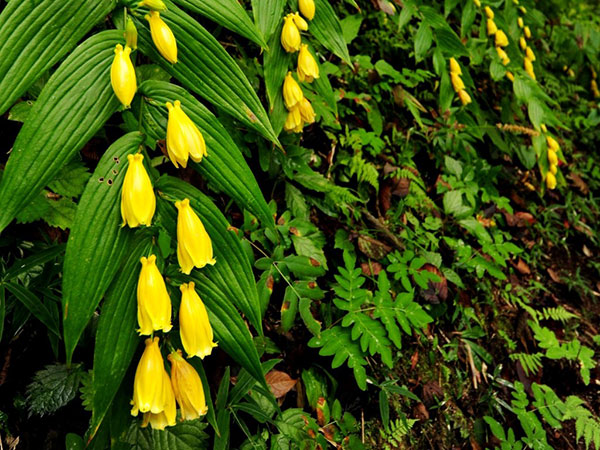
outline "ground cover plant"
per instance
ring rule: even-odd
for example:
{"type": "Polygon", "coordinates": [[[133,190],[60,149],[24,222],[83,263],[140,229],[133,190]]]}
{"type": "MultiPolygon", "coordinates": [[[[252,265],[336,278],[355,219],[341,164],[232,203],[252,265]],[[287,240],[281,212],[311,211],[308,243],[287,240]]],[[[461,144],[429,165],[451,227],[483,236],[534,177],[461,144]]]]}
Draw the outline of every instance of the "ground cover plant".
{"type": "Polygon", "coordinates": [[[596,364],[600,343],[599,130],[600,10],[595,1],[471,0],[12,0],[0,3],[0,443],[7,449],[415,449],[554,449],[600,448],[600,373],[596,364]]]}

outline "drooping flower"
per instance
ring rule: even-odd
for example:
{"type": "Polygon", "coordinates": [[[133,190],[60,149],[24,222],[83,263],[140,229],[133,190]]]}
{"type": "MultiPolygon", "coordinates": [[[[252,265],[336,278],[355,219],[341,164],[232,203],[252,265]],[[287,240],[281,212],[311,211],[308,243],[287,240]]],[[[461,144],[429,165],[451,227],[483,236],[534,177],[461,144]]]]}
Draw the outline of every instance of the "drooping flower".
{"type": "Polygon", "coordinates": [[[212,348],[218,346],[213,341],[213,333],[205,306],[196,291],[194,281],[187,284],[182,284],[180,288],[182,295],[181,304],[179,312],[180,335],[183,346],[189,358],[197,356],[202,359],[206,356],[211,354],[212,348]]]}
{"type": "Polygon", "coordinates": [[[553,166],[558,165],[558,159],[556,151],[552,149],[548,149],[547,155],[548,161],[550,166],[553,166]]]}
{"type": "Polygon", "coordinates": [[[506,76],[510,81],[514,81],[514,74],[512,72],[508,71],[506,72],[506,76]]]}
{"type": "Polygon", "coordinates": [[[498,30],[497,26],[494,21],[493,19],[487,19],[486,24],[488,37],[489,36],[495,35],[498,30]]]}
{"type": "Polygon", "coordinates": [[[170,354],[168,358],[171,363],[171,380],[176,399],[181,409],[181,418],[184,420],[194,420],[207,413],[208,409],[206,403],[204,392],[201,380],[197,372],[181,355],[181,351],[179,350],[170,354]]]}
{"type": "Polygon", "coordinates": [[[510,60],[506,52],[500,47],[496,47],[497,53],[503,65],[506,65],[510,63],[510,60]]]}
{"type": "Polygon", "coordinates": [[[305,18],[311,21],[314,17],[316,8],[315,9],[315,4],[314,0],[299,0],[299,7],[300,11],[305,18]]]}
{"type": "Polygon", "coordinates": [[[547,131],[547,127],[546,125],[542,123],[540,126],[541,131],[545,133],[547,133],[548,129],[547,131]]]}
{"type": "Polygon", "coordinates": [[[155,210],[156,204],[156,200],[151,181],[143,165],[143,155],[138,153],[134,155],[128,155],[128,167],[123,182],[121,196],[121,212],[123,220],[123,226],[128,225],[131,229],[142,225],[150,226],[155,210]]]}
{"type": "Polygon", "coordinates": [[[164,365],[162,356],[159,347],[159,337],[145,339],[145,348],[137,367],[134,380],[132,407],[131,414],[137,416],[139,412],[145,413],[150,412],[157,414],[161,412],[165,409],[164,381],[163,379],[164,365]]]}
{"type": "Polygon", "coordinates": [[[151,335],[155,330],[161,330],[166,333],[172,328],[171,321],[171,301],[162,275],[156,265],[156,256],[152,254],[149,258],[143,257],[140,260],[142,267],[138,280],[137,291],[137,313],[139,328],[138,332],[142,335],[151,335]]]}
{"type": "Polygon", "coordinates": [[[455,74],[458,75],[462,75],[462,71],[460,66],[457,61],[454,57],[451,57],[449,61],[450,63],[450,72],[455,74]]]}
{"type": "Polygon", "coordinates": [[[459,98],[461,101],[463,105],[467,105],[472,102],[472,100],[470,96],[466,91],[467,90],[460,90],[458,93],[459,98]]]}
{"type": "Polygon", "coordinates": [[[519,17],[517,21],[519,28],[523,28],[524,27],[524,23],[523,18],[519,17]]]}
{"type": "Polygon", "coordinates": [[[548,148],[553,150],[556,152],[558,151],[560,147],[558,143],[553,137],[549,136],[547,136],[546,139],[548,148]]]}
{"type": "Polygon", "coordinates": [[[129,108],[134,97],[137,89],[135,70],[131,61],[130,56],[132,50],[127,45],[124,50],[121,44],[117,44],[114,51],[115,55],[111,67],[111,83],[114,93],[122,104],[127,108],[129,108]]]}
{"type": "Polygon", "coordinates": [[[488,19],[494,19],[494,13],[492,9],[488,6],[485,6],[484,10],[486,15],[488,19]]]}
{"type": "Polygon", "coordinates": [[[298,12],[297,12],[293,14],[293,19],[295,24],[300,31],[307,31],[308,29],[308,23],[302,18],[298,12]]]}
{"type": "Polygon", "coordinates": [[[500,47],[504,47],[508,46],[508,39],[506,35],[502,30],[498,30],[495,35],[495,45],[500,47]]]}
{"type": "Polygon", "coordinates": [[[131,17],[128,17],[126,26],[125,31],[126,47],[130,47],[131,49],[136,50],[137,46],[138,36],[137,29],[131,17]]]}
{"type": "Polygon", "coordinates": [[[535,61],[536,59],[536,57],[532,49],[528,46],[526,49],[526,54],[527,58],[531,60],[531,61],[535,61]]]}
{"type": "Polygon", "coordinates": [[[535,80],[536,78],[532,62],[531,61],[528,57],[525,57],[524,60],[524,69],[529,76],[533,79],[535,80]]]}
{"type": "Polygon", "coordinates": [[[203,156],[207,156],[205,141],[202,134],[186,113],[182,110],[180,101],[176,100],[173,105],[169,102],[165,103],[169,112],[168,119],[166,144],[169,157],[173,164],[178,168],[178,164],[185,168],[189,157],[196,162],[200,162],[203,156]]]}
{"type": "Polygon", "coordinates": [[[309,100],[304,97],[299,106],[300,113],[302,121],[303,121],[307,124],[311,124],[315,122],[315,113],[313,108],[309,100]]]}
{"type": "Polygon", "coordinates": [[[532,35],[529,27],[527,26],[526,25],[523,29],[524,34],[527,39],[530,39],[532,35]]]}
{"type": "Polygon", "coordinates": [[[167,60],[173,64],[177,63],[177,43],[173,32],[160,16],[160,12],[154,10],[145,16],[149,23],[152,39],[159,53],[167,60]]]}
{"type": "Polygon", "coordinates": [[[300,103],[304,96],[302,90],[299,85],[293,77],[291,72],[289,72],[285,78],[283,86],[283,94],[285,106],[289,110],[293,109],[296,105],[300,103]]]}
{"type": "Polygon", "coordinates": [[[293,14],[288,14],[284,19],[284,24],[280,40],[282,45],[286,52],[291,53],[297,52],[300,48],[301,42],[301,38],[300,33],[297,26],[294,21],[293,14]]]}
{"type": "Polygon", "coordinates": [[[163,0],[143,0],[138,3],[139,8],[140,7],[146,7],[152,10],[159,11],[163,11],[167,10],[167,8],[163,0]]]}
{"type": "Polygon", "coordinates": [[[525,51],[525,50],[527,47],[527,42],[526,40],[522,35],[519,39],[519,45],[521,49],[521,50],[525,51]]]}
{"type": "Polygon", "coordinates": [[[201,268],[208,264],[213,265],[215,261],[213,254],[212,242],[202,222],[190,205],[189,198],[181,201],[177,201],[175,205],[178,210],[177,229],[177,255],[181,270],[185,274],[189,274],[194,267],[201,268]]]}
{"type": "Polygon", "coordinates": [[[480,0],[473,0],[476,7],[481,7],[481,3],[480,0]]]}
{"type": "Polygon", "coordinates": [[[144,414],[144,419],[141,427],[146,427],[149,423],[153,429],[159,430],[163,430],[168,426],[174,426],[176,423],[176,402],[171,380],[165,369],[163,368],[162,382],[163,388],[164,409],[159,413],[148,412],[144,414]]]}
{"type": "Polygon", "coordinates": [[[465,88],[464,82],[462,80],[460,76],[452,72],[450,74],[452,86],[457,93],[465,88]]]}
{"type": "Polygon", "coordinates": [[[284,124],[284,130],[290,132],[297,132],[295,133],[301,132],[303,127],[303,123],[300,110],[300,106],[298,104],[289,111],[284,124]]]}
{"type": "Polygon", "coordinates": [[[557,165],[553,165],[549,167],[550,172],[555,175],[556,175],[557,171],[557,165]]]}
{"type": "Polygon", "coordinates": [[[546,185],[548,189],[552,190],[556,188],[557,182],[555,175],[550,171],[546,173],[546,185]]]}
{"type": "Polygon", "coordinates": [[[301,46],[298,57],[298,61],[297,72],[298,78],[301,82],[305,81],[311,83],[315,78],[319,78],[319,67],[311,52],[309,50],[307,44],[301,44],[301,46]]]}
{"type": "Polygon", "coordinates": [[[519,8],[522,14],[527,14],[527,10],[524,6],[520,6],[520,8],[519,8]]]}

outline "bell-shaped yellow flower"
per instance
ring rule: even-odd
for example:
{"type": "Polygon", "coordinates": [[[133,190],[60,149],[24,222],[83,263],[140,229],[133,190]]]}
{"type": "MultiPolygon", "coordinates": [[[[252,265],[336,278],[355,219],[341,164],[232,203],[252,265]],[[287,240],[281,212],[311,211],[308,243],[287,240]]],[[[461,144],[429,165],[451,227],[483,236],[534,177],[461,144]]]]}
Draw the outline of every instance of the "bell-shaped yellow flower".
{"type": "Polygon", "coordinates": [[[494,13],[492,9],[488,6],[485,6],[484,10],[486,15],[488,19],[494,19],[494,13]]]}
{"type": "Polygon", "coordinates": [[[546,140],[548,148],[555,151],[556,152],[558,151],[560,147],[558,143],[553,137],[547,135],[546,140]]]}
{"type": "Polygon", "coordinates": [[[543,133],[547,133],[548,129],[547,131],[547,127],[546,125],[542,123],[540,126],[540,128],[543,133]]]}
{"type": "Polygon", "coordinates": [[[503,65],[506,65],[510,63],[510,60],[506,52],[500,47],[496,47],[497,53],[503,65]]]}
{"type": "Polygon", "coordinates": [[[179,350],[170,354],[168,358],[171,363],[171,380],[176,399],[181,409],[181,418],[184,420],[194,420],[207,413],[208,409],[206,404],[204,392],[201,380],[197,372],[181,355],[181,351],[179,350]]]}
{"type": "Polygon", "coordinates": [[[535,80],[536,78],[532,62],[531,61],[528,57],[525,57],[524,60],[524,69],[529,76],[533,79],[535,80]]]}
{"type": "Polygon", "coordinates": [[[139,328],[138,332],[142,335],[149,335],[158,329],[167,332],[172,328],[171,321],[171,301],[163,278],[159,270],[156,265],[156,256],[152,254],[149,258],[143,257],[140,260],[142,267],[138,280],[137,291],[137,304],[138,308],[137,313],[139,328]]]}
{"type": "Polygon", "coordinates": [[[459,75],[452,72],[450,74],[452,86],[457,94],[461,89],[462,91],[465,87],[464,83],[459,75]]]}
{"type": "Polygon", "coordinates": [[[126,26],[125,31],[126,47],[130,47],[131,49],[136,50],[137,46],[138,36],[137,29],[131,17],[128,17],[126,26]]]}
{"type": "Polygon", "coordinates": [[[137,88],[135,70],[130,58],[131,48],[126,46],[124,50],[121,44],[117,44],[115,48],[115,54],[111,68],[111,83],[114,93],[122,104],[127,108],[129,108],[136,92],[137,88]]]}
{"type": "Polygon", "coordinates": [[[527,26],[526,25],[523,29],[524,34],[527,39],[530,39],[532,35],[529,27],[527,26]]]}
{"type": "Polygon", "coordinates": [[[163,0],[143,0],[138,3],[139,8],[140,7],[146,7],[152,10],[159,11],[163,11],[167,10],[167,8],[163,0]]]}
{"type": "Polygon", "coordinates": [[[536,57],[532,49],[528,46],[526,49],[526,54],[527,58],[531,60],[531,61],[535,61],[536,59],[536,57]]]}
{"type": "Polygon", "coordinates": [[[481,7],[481,3],[480,0],[473,0],[476,7],[481,7]]]}
{"type": "Polygon", "coordinates": [[[557,165],[553,165],[549,167],[550,172],[555,175],[556,175],[557,171],[557,165]]]}
{"type": "Polygon", "coordinates": [[[175,205],[178,210],[177,229],[177,255],[181,270],[185,274],[189,274],[194,267],[201,268],[208,264],[212,265],[216,262],[213,256],[212,242],[201,221],[190,205],[189,198],[181,201],[177,201],[175,205]]]}
{"type": "Polygon", "coordinates": [[[154,10],[144,17],[149,21],[152,39],[159,53],[166,59],[173,64],[177,63],[177,43],[174,35],[172,31],[166,23],[161,19],[159,11],[154,10]]]}
{"type": "Polygon", "coordinates": [[[311,83],[314,79],[319,78],[319,67],[311,52],[309,50],[307,44],[301,44],[301,46],[298,57],[298,64],[297,71],[298,79],[303,82],[304,81],[311,83]]]}
{"type": "Polygon", "coordinates": [[[308,29],[308,23],[302,18],[298,12],[297,12],[293,14],[293,19],[294,23],[300,31],[307,31],[308,29]]]}
{"type": "Polygon", "coordinates": [[[180,285],[182,296],[179,313],[180,331],[180,335],[183,346],[189,358],[197,356],[202,359],[206,356],[211,354],[212,348],[218,346],[213,341],[213,333],[205,306],[196,291],[194,282],[180,285]]]}
{"type": "Polygon", "coordinates": [[[137,416],[138,412],[146,413],[150,412],[157,414],[165,410],[165,394],[163,374],[165,370],[162,356],[159,347],[159,337],[145,339],[145,348],[136,370],[134,381],[133,397],[131,414],[137,416]]]}
{"type": "Polygon", "coordinates": [[[150,226],[155,210],[156,204],[156,200],[151,181],[143,165],[143,155],[138,153],[134,155],[128,155],[128,167],[124,178],[121,195],[121,212],[123,220],[123,227],[127,224],[131,229],[142,225],[150,226]]]}
{"type": "Polygon", "coordinates": [[[519,45],[521,49],[521,50],[525,51],[525,50],[527,47],[527,42],[526,40],[522,35],[519,39],[519,45]]]}
{"type": "Polygon", "coordinates": [[[316,9],[314,0],[299,0],[298,5],[299,5],[299,9],[302,14],[306,19],[311,20],[314,18],[315,12],[316,9]]]}
{"type": "Polygon", "coordinates": [[[299,104],[304,97],[302,90],[299,85],[293,77],[291,72],[289,72],[285,78],[283,86],[283,94],[285,106],[289,110],[293,109],[295,106],[299,104]]]}
{"type": "Polygon", "coordinates": [[[304,97],[299,106],[300,113],[302,121],[303,121],[307,124],[311,124],[315,122],[315,113],[313,108],[309,100],[304,97]]]}
{"type": "Polygon", "coordinates": [[[163,430],[168,426],[174,426],[176,423],[176,404],[175,397],[170,377],[164,369],[162,379],[163,388],[164,410],[157,414],[150,412],[144,414],[144,419],[141,427],[146,427],[150,423],[152,429],[163,430]]]}
{"type": "Polygon", "coordinates": [[[486,24],[488,37],[489,36],[495,35],[498,30],[497,25],[496,25],[494,20],[492,19],[487,19],[486,24]]]}
{"type": "Polygon", "coordinates": [[[458,75],[462,75],[462,71],[460,66],[457,61],[454,57],[451,57],[449,61],[450,65],[450,72],[455,74],[458,75]]]}
{"type": "Polygon", "coordinates": [[[524,27],[524,23],[523,18],[519,17],[517,21],[519,28],[523,28],[524,27]]]}
{"type": "Polygon", "coordinates": [[[297,132],[295,133],[301,132],[303,127],[303,123],[300,110],[300,105],[297,105],[289,111],[286,120],[284,124],[284,130],[290,132],[297,132]]]}
{"type": "Polygon", "coordinates": [[[182,109],[180,100],[176,100],[173,105],[169,102],[165,103],[169,112],[167,128],[167,135],[166,144],[169,157],[177,168],[178,164],[185,168],[187,165],[188,157],[191,157],[193,161],[200,162],[203,156],[207,156],[205,140],[203,136],[194,123],[182,109]]]}
{"type": "Polygon", "coordinates": [[[508,71],[506,72],[506,76],[510,81],[514,81],[514,74],[512,72],[508,71]]]}
{"type": "Polygon", "coordinates": [[[284,23],[280,40],[282,45],[286,52],[291,53],[297,52],[300,48],[301,42],[301,38],[300,33],[297,26],[294,21],[294,14],[288,14],[284,19],[284,23]]]}
{"type": "Polygon", "coordinates": [[[467,105],[472,102],[472,100],[470,96],[466,91],[467,90],[460,90],[458,93],[459,98],[463,105],[467,105]]]}
{"type": "Polygon", "coordinates": [[[548,149],[547,154],[548,161],[551,166],[559,165],[558,164],[558,159],[556,151],[552,149],[548,149]]]}
{"type": "Polygon", "coordinates": [[[520,8],[519,8],[522,14],[527,14],[527,10],[524,6],[520,6],[520,8]]]}
{"type": "Polygon", "coordinates": [[[550,171],[546,173],[546,185],[548,189],[552,190],[556,188],[557,182],[555,175],[550,171]]]}
{"type": "Polygon", "coordinates": [[[506,35],[502,30],[498,30],[495,35],[495,45],[500,47],[504,47],[508,46],[508,39],[506,35]]]}

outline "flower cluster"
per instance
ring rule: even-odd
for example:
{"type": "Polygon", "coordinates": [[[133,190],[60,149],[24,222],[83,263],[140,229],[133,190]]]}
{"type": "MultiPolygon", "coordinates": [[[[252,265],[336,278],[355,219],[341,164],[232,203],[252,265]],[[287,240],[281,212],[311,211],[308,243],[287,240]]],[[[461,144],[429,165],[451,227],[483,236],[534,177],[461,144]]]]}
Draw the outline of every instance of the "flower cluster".
{"type": "MultiPolygon", "coordinates": [[[[299,81],[310,83],[319,77],[319,67],[307,44],[302,43],[300,31],[308,31],[308,23],[296,11],[285,16],[281,37],[281,43],[286,52],[291,53],[299,52],[297,63],[297,76],[299,81]]],[[[309,100],[305,98],[300,86],[293,77],[289,71],[283,83],[283,95],[288,114],[283,128],[289,132],[301,132],[305,124],[312,124],[315,120],[315,113],[309,100]]],[[[307,20],[313,20],[315,13],[315,5],[314,0],[299,0],[299,10],[307,20]]]]}
{"type": "MultiPolygon", "coordinates": [[[[525,25],[524,21],[522,17],[518,17],[517,22],[518,26],[522,31],[522,35],[519,39],[519,45],[521,49],[524,53],[524,61],[523,66],[525,71],[532,79],[536,80],[536,77],[533,65],[533,63],[536,59],[535,54],[532,49],[527,43],[527,39],[530,39],[532,35],[529,27],[525,25]]],[[[520,6],[519,9],[522,14],[526,14],[527,10],[524,6],[520,6]]],[[[513,0],[513,3],[517,4],[520,2],[517,0],[513,0]]]]}
{"type": "MultiPolygon", "coordinates": [[[[484,11],[487,18],[486,24],[488,36],[494,36],[494,42],[497,54],[503,65],[507,66],[510,62],[510,58],[504,49],[509,43],[508,38],[504,31],[498,28],[494,20],[495,15],[493,11],[489,6],[485,6],[484,11]]],[[[507,76],[512,80],[512,73],[507,72],[507,76]]]]}
{"type": "Polygon", "coordinates": [[[467,105],[472,101],[470,96],[465,89],[465,85],[461,78],[462,72],[461,67],[453,56],[450,60],[450,72],[451,82],[453,87],[455,91],[458,95],[463,105],[467,105]]]}
{"type": "MultiPolygon", "coordinates": [[[[548,171],[545,178],[547,189],[555,189],[557,182],[556,176],[558,168],[558,154],[560,147],[557,141],[551,136],[547,135],[546,138],[547,148],[548,171]]],[[[543,124],[542,129],[545,133],[547,131],[546,127],[543,124]]]]}
{"type": "Polygon", "coordinates": [[[593,67],[591,67],[591,72],[592,78],[590,84],[590,89],[592,94],[594,98],[599,98],[600,96],[600,91],[598,87],[597,80],[597,74],[593,67]]]}

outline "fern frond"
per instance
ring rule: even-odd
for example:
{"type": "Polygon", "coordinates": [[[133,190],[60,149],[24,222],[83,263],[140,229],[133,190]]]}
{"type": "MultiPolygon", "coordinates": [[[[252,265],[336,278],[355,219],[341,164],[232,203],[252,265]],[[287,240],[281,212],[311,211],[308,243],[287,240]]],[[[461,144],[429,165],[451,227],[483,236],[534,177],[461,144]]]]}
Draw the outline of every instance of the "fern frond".
{"type": "Polygon", "coordinates": [[[552,320],[559,321],[564,323],[573,318],[577,318],[578,316],[568,311],[562,306],[550,308],[543,308],[540,314],[544,319],[548,320],[552,320]]]}
{"type": "Polygon", "coordinates": [[[521,365],[527,376],[528,376],[532,373],[536,373],[542,366],[541,358],[544,354],[540,353],[529,354],[525,353],[514,353],[509,355],[510,359],[514,361],[518,361],[521,365]]]}

